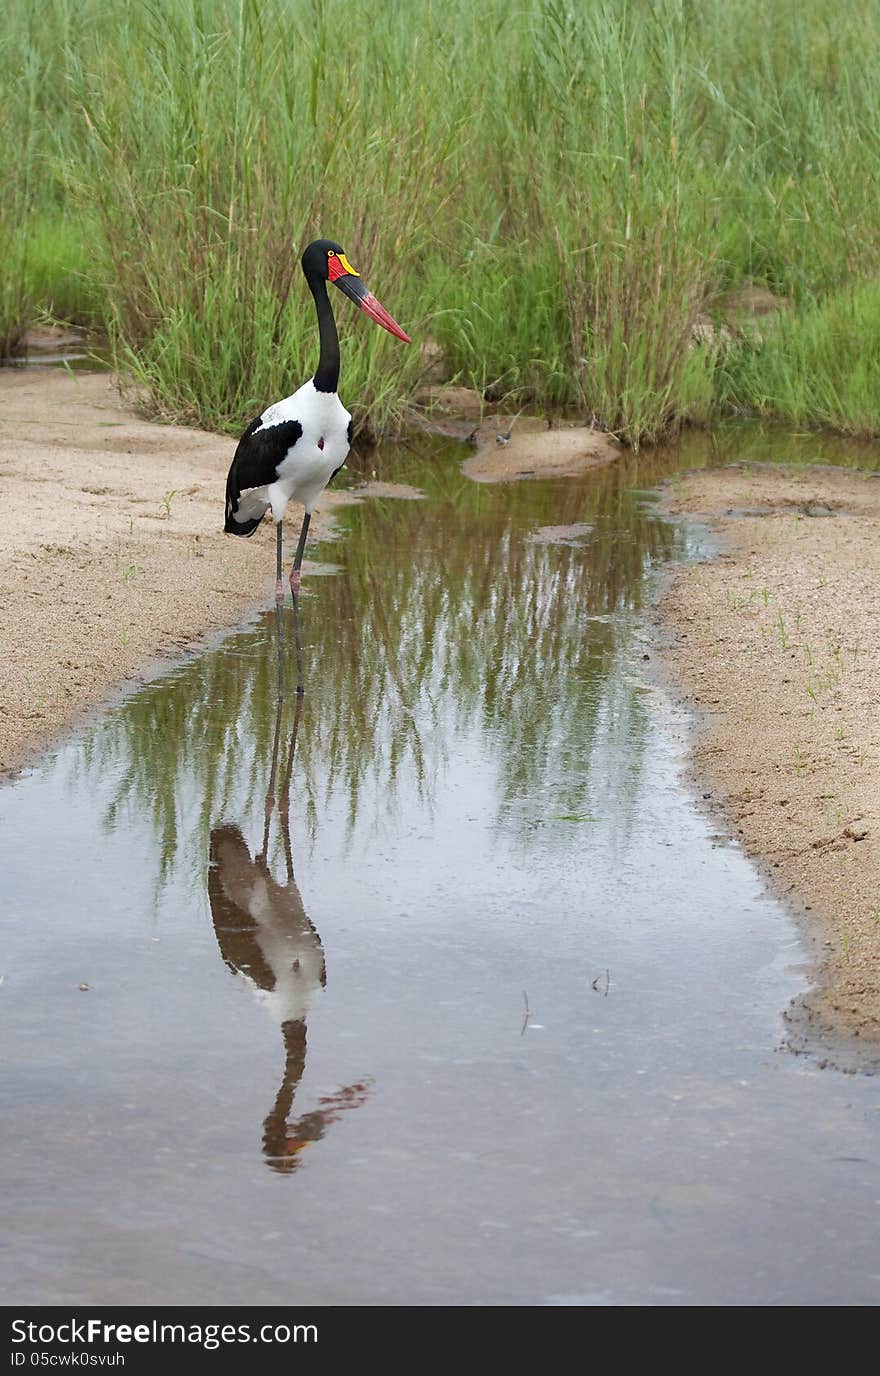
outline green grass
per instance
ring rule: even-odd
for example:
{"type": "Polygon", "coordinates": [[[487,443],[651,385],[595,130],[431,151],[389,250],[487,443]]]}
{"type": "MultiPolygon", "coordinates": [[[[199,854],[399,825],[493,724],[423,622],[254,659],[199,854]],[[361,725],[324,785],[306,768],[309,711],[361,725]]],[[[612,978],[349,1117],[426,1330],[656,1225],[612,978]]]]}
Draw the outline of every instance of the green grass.
{"type": "MultiPolygon", "coordinates": [[[[878,431],[875,292],[880,241],[880,201],[867,193],[878,173],[880,7],[818,0],[520,0],[407,0],[381,8],[351,0],[49,0],[8,0],[0,43],[0,113],[12,157],[0,169],[0,341],[10,346],[35,311],[79,319],[101,313],[120,361],[146,386],[155,415],[233,429],[259,405],[292,389],[314,366],[315,326],[297,260],[304,243],[320,234],[335,236],[416,342],[429,335],[440,342],[458,379],[518,405],[578,409],[636,444],[730,408],[754,409],[871,434],[878,431]],[[791,304],[759,345],[693,346],[692,328],[699,313],[723,315],[723,294],[750,282],[767,288],[791,304]],[[834,339],[853,354],[861,343],[860,380],[846,386],[834,339]]],[[[395,428],[419,380],[420,356],[370,327],[338,298],[344,353],[343,389],[365,431],[395,428]]]]}
{"type": "Polygon", "coordinates": [[[27,238],[27,262],[24,277],[29,298],[36,303],[40,313],[54,320],[93,325],[103,320],[104,300],[100,270],[95,256],[102,247],[89,232],[83,216],[68,217],[58,214],[46,215],[37,213],[31,217],[27,238]]]}
{"type": "Polygon", "coordinates": [[[99,328],[104,322],[106,302],[95,271],[94,255],[89,255],[88,235],[84,234],[82,220],[34,211],[19,224],[9,224],[0,208],[0,250],[3,254],[3,266],[0,270],[0,356],[14,355],[26,327],[42,320],[73,323],[99,328]]]}
{"type": "Polygon", "coordinates": [[[732,404],[743,406],[802,425],[824,425],[853,435],[880,434],[880,280],[856,284],[819,301],[806,303],[799,312],[784,312],[766,327],[759,342],[733,350],[725,365],[721,391],[732,404]]]}

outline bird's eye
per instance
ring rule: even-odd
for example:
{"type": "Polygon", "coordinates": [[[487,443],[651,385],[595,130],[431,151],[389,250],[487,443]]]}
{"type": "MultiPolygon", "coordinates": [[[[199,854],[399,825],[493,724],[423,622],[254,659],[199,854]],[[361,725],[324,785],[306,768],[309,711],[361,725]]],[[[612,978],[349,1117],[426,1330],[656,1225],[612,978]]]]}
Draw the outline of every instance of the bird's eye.
{"type": "Polygon", "coordinates": [[[335,253],[332,251],[328,251],[328,259],[335,257],[335,253]]]}

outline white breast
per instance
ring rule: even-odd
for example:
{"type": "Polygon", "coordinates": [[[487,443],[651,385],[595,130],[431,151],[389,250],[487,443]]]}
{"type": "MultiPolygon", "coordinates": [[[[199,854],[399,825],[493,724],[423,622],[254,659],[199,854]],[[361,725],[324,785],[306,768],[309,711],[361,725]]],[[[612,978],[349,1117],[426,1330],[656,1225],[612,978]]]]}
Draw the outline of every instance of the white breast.
{"type": "Polygon", "coordinates": [[[269,407],[262,418],[265,427],[287,420],[297,420],[302,427],[302,435],[279,466],[277,481],[268,486],[267,493],[276,521],[281,518],[288,502],[292,499],[302,503],[308,512],[333,475],[344,463],[349,452],[348,428],[351,417],[335,393],[319,393],[310,380],[293,395],[269,407]]]}

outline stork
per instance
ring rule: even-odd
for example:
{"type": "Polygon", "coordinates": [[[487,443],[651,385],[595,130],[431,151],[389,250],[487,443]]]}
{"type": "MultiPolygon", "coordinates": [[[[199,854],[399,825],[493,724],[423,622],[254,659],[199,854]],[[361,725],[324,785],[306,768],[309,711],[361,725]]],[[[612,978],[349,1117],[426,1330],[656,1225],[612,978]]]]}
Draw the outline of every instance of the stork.
{"type": "MultiPolygon", "coordinates": [[[[316,308],[320,346],[319,363],[314,376],[290,396],[271,405],[249,424],[239,442],[227,478],[225,531],[245,538],[252,535],[269,509],[276,526],[276,606],[282,606],[284,598],[282,571],[282,524],[287,505],[292,498],[304,506],[304,514],[289,582],[295,611],[300,588],[301,568],[314,502],[346,461],[352,439],[352,420],[337,394],[340,365],[338,333],[326,286],[331,281],[372,320],[406,343],[412,342],[368,288],[338,243],[322,238],[307,245],[300,262],[316,308]]],[[[297,692],[302,691],[301,674],[297,692]]]]}

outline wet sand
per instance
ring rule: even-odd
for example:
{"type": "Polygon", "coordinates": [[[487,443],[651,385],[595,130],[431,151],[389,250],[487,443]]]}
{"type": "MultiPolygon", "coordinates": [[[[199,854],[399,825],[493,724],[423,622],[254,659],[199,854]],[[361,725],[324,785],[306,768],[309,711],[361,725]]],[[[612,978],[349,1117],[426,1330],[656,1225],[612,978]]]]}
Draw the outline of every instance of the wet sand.
{"type": "MultiPolygon", "coordinates": [[[[42,370],[0,371],[0,601],[5,647],[0,675],[0,772],[13,769],[157,655],[175,655],[205,634],[235,624],[256,600],[269,594],[274,578],[274,530],[268,521],[247,541],[222,534],[224,479],[236,444],[231,438],[147,422],[121,401],[110,375],[42,370]]],[[[292,506],[286,527],[291,545],[295,542],[301,512],[292,506]]],[[[329,512],[335,496],[328,493],[321,506],[329,512]]]]}
{"type": "Polygon", "coordinates": [[[669,484],[665,505],[670,513],[700,516],[718,534],[721,552],[712,561],[678,570],[662,598],[658,614],[672,638],[669,650],[673,676],[700,715],[694,770],[704,799],[723,813],[748,853],[764,865],[777,889],[797,902],[810,922],[821,982],[792,1014],[793,1045],[842,1036],[861,1038],[872,1061],[880,1049],[880,633],[874,591],[880,560],[880,483],[862,473],[743,465],[683,475],[669,484]]]}

